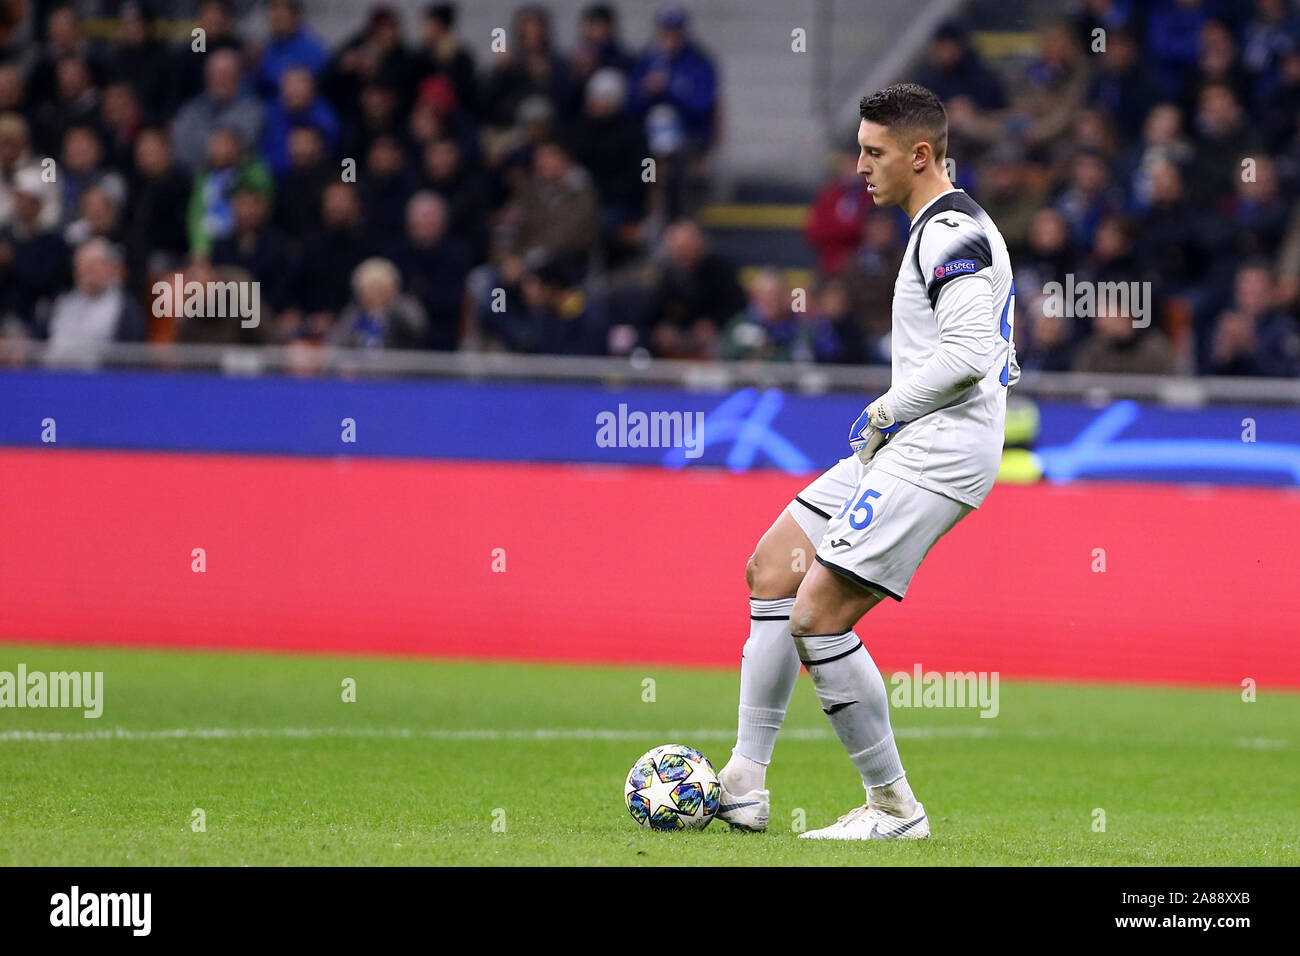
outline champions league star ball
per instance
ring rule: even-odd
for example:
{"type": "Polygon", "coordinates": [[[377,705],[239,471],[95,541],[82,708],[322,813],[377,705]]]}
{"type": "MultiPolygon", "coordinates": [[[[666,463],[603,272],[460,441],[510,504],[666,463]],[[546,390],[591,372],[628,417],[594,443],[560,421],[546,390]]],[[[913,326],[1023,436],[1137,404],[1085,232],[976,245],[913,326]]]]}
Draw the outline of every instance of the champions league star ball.
{"type": "Polygon", "coordinates": [[[626,778],[625,803],[632,817],[641,827],[666,831],[704,828],[713,819],[719,804],[721,789],[711,763],[700,751],[676,743],[655,748],[639,758],[626,778]]]}

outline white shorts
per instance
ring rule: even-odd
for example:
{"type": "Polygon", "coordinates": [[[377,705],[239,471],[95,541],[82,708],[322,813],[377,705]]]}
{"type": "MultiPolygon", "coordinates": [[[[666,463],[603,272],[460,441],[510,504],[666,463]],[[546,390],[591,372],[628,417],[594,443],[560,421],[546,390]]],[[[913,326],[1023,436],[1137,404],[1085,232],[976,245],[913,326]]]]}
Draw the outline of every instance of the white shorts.
{"type": "Polygon", "coordinates": [[[861,585],[901,601],[917,568],[934,543],[975,508],[863,464],[853,454],[835,464],[798,494],[787,508],[817,549],[817,562],[861,585]]]}

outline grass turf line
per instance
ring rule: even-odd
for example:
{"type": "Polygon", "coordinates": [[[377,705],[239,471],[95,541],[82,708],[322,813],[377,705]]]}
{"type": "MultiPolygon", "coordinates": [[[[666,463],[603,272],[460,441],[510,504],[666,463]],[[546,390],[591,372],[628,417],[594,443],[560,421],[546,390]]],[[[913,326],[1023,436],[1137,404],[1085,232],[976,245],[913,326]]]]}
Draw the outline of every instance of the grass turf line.
{"type": "Polygon", "coordinates": [[[892,712],[908,774],[933,820],[930,841],[839,844],[796,840],[792,827],[801,815],[809,828],[824,825],[862,801],[861,786],[802,676],[769,777],[774,797],[772,830],[764,834],[732,833],[717,823],[698,833],[658,834],[636,828],[621,803],[623,777],[640,752],[669,741],[697,745],[720,767],[728,757],[734,725],[738,673],[653,666],[608,668],[392,659],[66,648],[0,644],[0,669],[104,671],[104,717],[94,721],[68,710],[0,708],[0,865],[397,865],[410,864],[785,865],[1300,864],[1300,695],[1262,691],[1258,702],[1244,703],[1238,691],[1002,682],[999,716],[984,720],[975,710],[897,708],[892,712]],[[356,679],[357,702],[341,701],[343,679],[356,679]],[[206,833],[190,830],[195,807],[206,813],[206,833]],[[68,739],[20,739],[21,732],[65,733],[68,739]],[[1106,811],[1106,832],[1091,829],[1095,807],[1106,811]],[[656,702],[641,701],[646,677],[655,679],[656,702]],[[505,833],[492,830],[504,810],[505,833]]]}

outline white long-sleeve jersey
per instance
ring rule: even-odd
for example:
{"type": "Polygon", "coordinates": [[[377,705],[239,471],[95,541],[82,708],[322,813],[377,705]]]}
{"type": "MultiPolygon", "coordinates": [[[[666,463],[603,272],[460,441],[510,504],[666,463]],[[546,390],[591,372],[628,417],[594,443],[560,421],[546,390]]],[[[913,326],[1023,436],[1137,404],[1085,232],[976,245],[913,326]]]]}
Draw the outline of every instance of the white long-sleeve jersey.
{"type": "Polygon", "coordinates": [[[1016,383],[1020,373],[1014,350],[1014,289],[1010,259],[1002,236],[986,212],[961,189],[943,192],[918,212],[911,224],[909,241],[896,282],[892,305],[892,385],[886,396],[890,410],[902,426],[872,460],[872,467],[978,508],[992,487],[1003,451],[1007,387],[1016,383]]]}

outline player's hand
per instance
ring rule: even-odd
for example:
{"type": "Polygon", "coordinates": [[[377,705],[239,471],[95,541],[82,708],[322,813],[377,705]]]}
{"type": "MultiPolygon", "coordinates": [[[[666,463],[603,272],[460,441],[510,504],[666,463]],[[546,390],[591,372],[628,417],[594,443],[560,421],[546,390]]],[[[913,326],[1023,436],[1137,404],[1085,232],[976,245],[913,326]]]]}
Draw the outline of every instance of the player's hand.
{"type": "Polygon", "coordinates": [[[876,452],[900,426],[896,421],[885,398],[882,397],[869,405],[854,423],[850,430],[849,441],[851,448],[863,464],[869,463],[876,452]]]}

